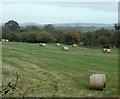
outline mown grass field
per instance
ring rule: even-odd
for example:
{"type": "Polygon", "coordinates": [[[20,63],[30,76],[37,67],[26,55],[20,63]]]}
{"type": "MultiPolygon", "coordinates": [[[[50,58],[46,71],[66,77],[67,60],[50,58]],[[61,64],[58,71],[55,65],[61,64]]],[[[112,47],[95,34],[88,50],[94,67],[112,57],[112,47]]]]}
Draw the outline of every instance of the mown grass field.
{"type": "Polygon", "coordinates": [[[47,47],[41,47],[37,44],[31,43],[23,43],[7,42],[3,42],[2,47],[2,62],[3,70],[3,88],[5,88],[9,81],[11,84],[15,84],[17,73],[18,75],[18,81],[16,85],[16,89],[10,92],[5,96],[10,97],[54,97],[52,96],[59,97],[85,97],[99,97],[118,96],[118,54],[117,49],[112,49],[112,53],[110,54],[105,54],[101,52],[101,49],[85,48],[81,47],[73,48],[71,46],[68,52],[61,51],[61,47],[54,46],[56,45],[54,44],[50,44],[49,43],[47,47]],[[106,74],[107,82],[106,88],[102,91],[93,90],[89,90],[89,79],[90,75],[96,73],[106,74]]]}

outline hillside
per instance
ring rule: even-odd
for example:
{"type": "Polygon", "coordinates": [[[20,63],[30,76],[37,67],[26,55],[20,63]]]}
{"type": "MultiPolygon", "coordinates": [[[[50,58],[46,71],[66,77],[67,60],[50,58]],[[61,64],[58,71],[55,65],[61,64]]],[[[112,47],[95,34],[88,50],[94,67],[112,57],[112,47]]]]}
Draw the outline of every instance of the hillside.
{"type": "MultiPolygon", "coordinates": [[[[85,32],[90,31],[91,32],[104,27],[105,28],[110,29],[114,29],[114,24],[107,24],[93,23],[65,23],[61,24],[51,24],[58,29],[65,30],[69,30],[73,28],[77,29],[78,31],[85,32]]],[[[46,25],[47,24],[41,24],[30,22],[28,23],[21,24],[19,25],[25,27],[26,26],[30,26],[35,25],[33,26],[38,26],[42,27],[46,25]]]]}
{"type": "Polygon", "coordinates": [[[41,47],[37,44],[31,43],[4,42],[2,47],[3,49],[3,59],[2,57],[3,63],[3,88],[7,88],[6,87],[9,82],[14,85],[15,83],[16,89],[13,91],[9,92],[6,96],[19,97],[48,97],[56,96],[61,97],[70,97],[70,96],[74,97],[81,96],[85,97],[94,96],[98,97],[98,96],[102,97],[117,96],[118,90],[118,60],[117,49],[112,49],[112,53],[110,54],[105,54],[101,52],[101,49],[97,49],[80,47],[74,48],[70,47],[70,51],[66,52],[61,51],[61,47],[54,46],[56,45],[54,44],[50,44],[49,43],[47,47],[41,47]],[[101,73],[106,75],[107,79],[107,84],[106,88],[102,91],[94,90],[90,90],[89,87],[89,79],[90,75],[95,73],[101,73]],[[18,79],[16,84],[16,77],[18,79]]]}

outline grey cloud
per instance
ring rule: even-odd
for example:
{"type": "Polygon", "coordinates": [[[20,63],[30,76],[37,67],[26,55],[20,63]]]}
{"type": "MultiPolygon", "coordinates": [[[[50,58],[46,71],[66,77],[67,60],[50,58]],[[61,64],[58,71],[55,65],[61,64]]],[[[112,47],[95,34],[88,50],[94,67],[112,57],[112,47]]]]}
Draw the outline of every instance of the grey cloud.
{"type": "Polygon", "coordinates": [[[118,8],[118,3],[116,2],[49,2],[45,3],[40,3],[40,4],[52,6],[68,7],[81,8],[79,7],[84,8],[89,8],[95,10],[109,11],[113,11],[117,12],[118,8]]]}

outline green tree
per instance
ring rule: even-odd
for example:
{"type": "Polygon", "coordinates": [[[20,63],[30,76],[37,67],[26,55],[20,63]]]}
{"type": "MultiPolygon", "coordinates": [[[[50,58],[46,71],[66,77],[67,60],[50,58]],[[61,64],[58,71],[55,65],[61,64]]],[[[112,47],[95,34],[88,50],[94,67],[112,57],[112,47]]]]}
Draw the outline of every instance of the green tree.
{"type": "Polygon", "coordinates": [[[12,31],[18,30],[20,28],[19,24],[15,21],[13,20],[8,21],[6,24],[5,22],[5,27],[6,27],[12,31]]]}
{"type": "Polygon", "coordinates": [[[97,40],[98,44],[99,45],[103,47],[105,47],[109,46],[109,42],[108,37],[104,36],[99,36],[97,40]]]}
{"type": "Polygon", "coordinates": [[[41,28],[37,26],[32,25],[32,26],[20,27],[20,32],[26,32],[37,31],[41,31],[41,28]]]}
{"type": "Polygon", "coordinates": [[[110,47],[113,35],[114,35],[114,32],[111,30],[106,29],[102,28],[103,29],[96,30],[93,34],[93,41],[94,39],[93,45],[98,46],[109,46],[110,47]]]}
{"type": "Polygon", "coordinates": [[[120,38],[119,40],[120,34],[120,24],[115,24],[115,28],[113,40],[114,40],[114,43],[116,47],[120,47],[120,38]]]}
{"type": "Polygon", "coordinates": [[[116,30],[119,30],[120,28],[120,24],[115,24],[115,26],[114,26],[116,30]]]}
{"type": "Polygon", "coordinates": [[[72,30],[66,33],[65,40],[67,44],[72,44],[81,42],[80,41],[80,35],[77,31],[76,29],[72,29],[72,30]]]}
{"type": "Polygon", "coordinates": [[[83,42],[83,45],[87,47],[88,46],[92,46],[94,41],[93,42],[93,38],[91,37],[93,37],[93,33],[91,32],[84,32],[86,33],[82,33],[81,36],[81,42],[83,42]]]}
{"type": "Polygon", "coordinates": [[[40,31],[42,32],[38,32],[36,35],[36,41],[39,42],[47,42],[48,43],[56,41],[55,40],[55,39],[52,35],[51,33],[44,31],[40,31]]]}
{"type": "Polygon", "coordinates": [[[43,31],[49,32],[53,35],[57,32],[56,28],[52,25],[50,24],[46,25],[45,25],[43,29],[45,30],[43,31]]]}

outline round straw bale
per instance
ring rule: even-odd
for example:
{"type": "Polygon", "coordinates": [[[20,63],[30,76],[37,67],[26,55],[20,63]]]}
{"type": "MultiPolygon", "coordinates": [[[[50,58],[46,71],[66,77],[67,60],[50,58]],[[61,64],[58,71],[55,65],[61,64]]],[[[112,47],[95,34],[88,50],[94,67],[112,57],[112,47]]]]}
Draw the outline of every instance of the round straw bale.
{"type": "Polygon", "coordinates": [[[92,76],[90,76],[90,88],[93,89],[99,90],[103,90],[104,87],[105,89],[106,83],[106,76],[103,74],[92,74],[92,76]]]}

